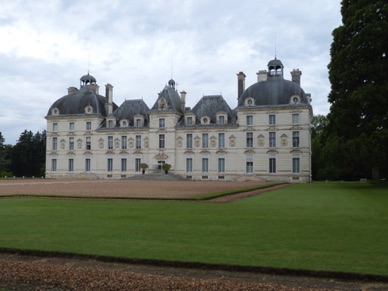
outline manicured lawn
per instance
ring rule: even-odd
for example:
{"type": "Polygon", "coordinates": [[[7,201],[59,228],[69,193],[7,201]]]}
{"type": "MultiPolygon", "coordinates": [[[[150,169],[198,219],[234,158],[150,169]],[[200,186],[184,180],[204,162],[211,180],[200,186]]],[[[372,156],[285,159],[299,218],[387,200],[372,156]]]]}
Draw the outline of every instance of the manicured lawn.
{"type": "Polygon", "coordinates": [[[11,248],[56,251],[135,258],[276,267],[350,272],[388,275],[388,188],[364,183],[315,183],[296,185],[280,190],[270,192],[229,204],[220,204],[204,202],[194,202],[84,201],[34,199],[0,199],[0,248],[11,248]]]}

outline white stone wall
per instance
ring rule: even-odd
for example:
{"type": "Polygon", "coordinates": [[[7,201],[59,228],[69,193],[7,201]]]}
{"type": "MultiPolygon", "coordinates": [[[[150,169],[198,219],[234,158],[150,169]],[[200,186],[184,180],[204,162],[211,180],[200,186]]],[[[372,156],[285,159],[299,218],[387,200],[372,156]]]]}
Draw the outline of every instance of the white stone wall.
{"type": "Polygon", "coordinates": [[[165,111],[151,112],[149,128],[127,128],[97,129],[102,121],[99,115],[88,115],[63,117],[59,116],[50,116],[47,120],[47,145],[46,178],[72,177],[85,178],[108,178],[117,179],[139,174],[135,169],[135,160],[139,159],[150,167],[147,171],[152,172],[160,160],[172,165],[171,172],[197,180],[205,179],[212,180],[262,180],[309,181],[311,173],[310,108],[301,106],[293,108],[286,106],[274,108],[242,108],[238,110],[238,126],[227,125],[176,127],[179,117],[176,113],[165,111]],[[295,156],[300,158],[300,173],[292,173],[292,160],[295,156]],[[276,158],[276,173],[269,173],[269,156],[276,158]],[[292,136],[292,131],[299,131],[299,147],[293,147],[292,136]],[[269,147],[269,132],[276,132],[276,147],[269,147]],[[225,136],[225,148],[218,148],[218,135],[221,131],[225,136]],[[202,133],[207,133],[209,138],[209,148],[202,148],[202,133]],[[225,171],[220,174],[218,170],[218,161],[220,157],[225,159],[225,171]],[[188,156],[192,158],[193,172],[186,172],[186,160],[188,156]],[[193,138],[191,150],[186,147],[186,140],[187,134],[192,134],[193,138]],[[253,147],[247,147],[247,132],[251,132],[253,136],[253,147]],[[202,161],[204,157],[208,158],[208,172],[202,172],[202,161]],[[159,135],[165,135],[165,145],[163,149],[159,148],[159,135]],[[247,162],[250,158],[253,163],[253,173],[247,173],[247,162]],[[253,119],[253,126],[247,126],[246,121],[246,115],[251,115],[253,119]],[[136,150],[136,135],[141,135],[141,148],[136,150]],[[127,159],[127,170],[122,172],[121,165],[121,159],[127,159]],[[299,120],[298,124],[292,124],[292,114],[299,114],[299,120]],[[269,115],[276,115],[276,122],[273,126],[269,124],[269,115]],[[126,136],[127,148],[122,150],[121,143],[122,136],[126,136]],[[113,136],[113,149],[108,149],[108,136],[113,136]],[[86,149],[86,137],[91,137],[91,149],[86,149]],[[52,150],[53,137],[57,137],[57,150],[52,150]],[[74,137],[74,149],[69,148],[69,137],[74,137]],[[113,159],[113,166],[112,171],[108,171],[108,159],[113,159]],[[85,159],[90,159],[90,171],[86,171],[85,164],[85,159]],[[73,171],[69,171],[69,158],[74,160],[73,171]],[[57,163],[56,171],[52,171],[52,159],[56,159],[57,163]],[[86,130],[86,122],[92,122],[91,130],[86,130]],[[159,119],[164,119],[164,127],[159,127],[159,119]],[[69,130],[70,122],[74,122],[74,130],[69,130]],[[53,122],[58,124],[57,130],[53,132],[53,122]]]}

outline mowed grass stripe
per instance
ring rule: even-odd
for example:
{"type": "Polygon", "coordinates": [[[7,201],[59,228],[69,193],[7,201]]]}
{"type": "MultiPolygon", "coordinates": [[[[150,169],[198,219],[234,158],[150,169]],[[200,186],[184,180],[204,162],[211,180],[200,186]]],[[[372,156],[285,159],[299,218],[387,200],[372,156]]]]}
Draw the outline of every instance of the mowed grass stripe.
{"type": "Polygon", "coordinates": [[[63,252],[133,258],[254,266],[335,271],[388,275],[388,188],[368,184],[352,183],[314,184],[293,185],[287,188],[270,192],[229,204],[139,201],[122,203],[118,201],[88,201],[21,199],[0,199],[0,247],[63,252]]]}

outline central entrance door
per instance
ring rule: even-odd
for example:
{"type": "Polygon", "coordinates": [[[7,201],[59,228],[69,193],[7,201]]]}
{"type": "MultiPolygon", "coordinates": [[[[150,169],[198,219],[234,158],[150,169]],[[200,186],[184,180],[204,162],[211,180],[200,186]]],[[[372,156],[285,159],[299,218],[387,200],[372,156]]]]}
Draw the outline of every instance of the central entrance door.
{"type": "Polygon", "coordinates": [[[159,173],[163,173],[163,171],[162,167],[165,163],[165,161],[158,161],[158,171],[159,173]]]}

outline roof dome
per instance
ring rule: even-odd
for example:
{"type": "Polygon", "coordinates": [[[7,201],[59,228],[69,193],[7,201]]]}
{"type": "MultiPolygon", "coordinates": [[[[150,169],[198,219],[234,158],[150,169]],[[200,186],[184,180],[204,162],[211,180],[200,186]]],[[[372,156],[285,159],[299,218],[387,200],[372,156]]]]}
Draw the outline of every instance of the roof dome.
{"type": "Polygon", "coordinates": [[[245,99],[251,97],[254,99],[254,105],[259,106],[284,105],[292,103],[290,100],[292,96],[298,96],[298,104],[308,104],[309,102],[304,91],[297,83],[286,80],[281,77],[269,76],[266,81],[257,82],[246,89],[238,100],[238,106],[245,106],[245,99]]]}
{"type": "MultiPolygon", "coordinates": [[[[81,87],[81,89],[73,93],[64,96],[60,98],[53,103],[48,111],[47,116],[56,115],[76,115],[88,113],[100,114],[105,117],[107,114],[105,106],[106,101],[105,97],[97,94],[92,90],[85,87],[81,87]]],[[[117,109],[117,105],[113,103],[113,110],[117,109]]]]}

